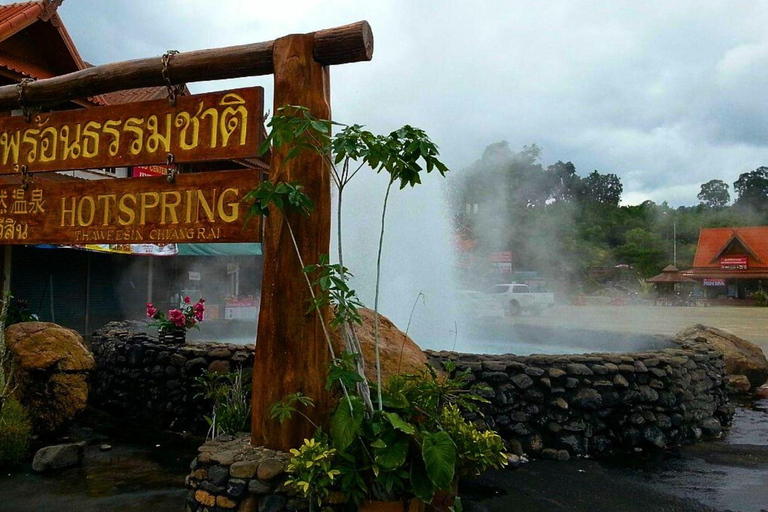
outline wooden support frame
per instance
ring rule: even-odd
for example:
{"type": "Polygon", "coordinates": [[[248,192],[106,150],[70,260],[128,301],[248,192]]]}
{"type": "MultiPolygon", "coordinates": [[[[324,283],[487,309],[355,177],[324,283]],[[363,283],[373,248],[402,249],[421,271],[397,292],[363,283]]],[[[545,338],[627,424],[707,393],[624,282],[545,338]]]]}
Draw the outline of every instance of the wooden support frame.
{"type": "MultiPolygon", "coordinates": [[[[321,254],[329,254],[331,221],[331,189],[330,168],[323,156],[307,152],[287,161],[287,148],[279,148],[272,153],[270,177],[273,181],[299,182],[314,204],[314,211],[308,216],[275,212],[266,219],[264,234],[264,273],[253,377],[252,444],[284,450],[300,445],[303,439],[313,435],[314,427],[303,419],[296,419],[281,425],[268,414],[271,406],[287,394],[301,392],[313,398],[316,405],[305,413],[317,424],[323,423],[333,406],[334,396],[325,389],[326,373],[331,356],[319,319],[329,320],[328,306],[308,313],[310,295],[296,251],[301,254],[304,264],[317,263],[321,254]]],[[[168,74],[172,84],[274,74],[274,111],[284,105],[305,106],[316,117],[331,119],[329,65],[371,60],[373,52],[373,35],[368,22],[361,22],[301,35],[291,35],[268,42],[176,54],[169,60],[168,74]]],[[[22,89],[24,103],[32,107],[53,105],[85,97],[134,88],[166,85],[161,58],[150,58],[103,65],[56,77],[25,84],[22,89]]],[[[19,108],[19,87],[13,85],[0,87],[0,112],[19,108]]]]}
{"type": "MultiPolygon", "coordinates": [[[[269,408],[288,394],[301,392],[315,400],[315,406],[303,412],[318,425],[323,423],[332,407],[333,397],[325,388],[326,375],[331,358],[320,322],[320,316],[327,322],[330,314],[327,307],[308,313],[311,298],[291,236],[292,229],[304,264],[319,262],[319,254],[329,254],[331,222],[331,185],[330,168],[323,156],[307,151],[288,161],[286,156],[290,147],[273,148],[270,178],[275,182],[299,182],[315,205],[311,215],[273,213],[265,219],[263,286],[252,382],[252,443],[274,449],[286,450],[299,446],[303,439],[312,437],[315,429],[309,422],[298,416],[281,424],[270,417],[269,408]]],[[[313,116],[330,119],[330,88],[328,68],[314,61],[312,57],[313,40],[311,35],[295,35],[278,39],[274,45],[274,106],[299,105],[309,108],[313,116]]]]}
{"type": "MultiPolygon", "coordinates": [[[[25,102],[30,106],[58,104],[71,100],[134,88],[166,85],[163,75],[163,65],[159,57],[154,57],[101,65],[75,72],[26,84],[23,89],[25,102]]],[[[275,68],[273,47],[276,41],[268,41],[243,45],[179,53],[171,57],[168,66],[168,75],[173,84],[186,83],[272,74],[275,68]]],[[[312,38],[312,61],[326,66],[371,60],[373,53],[373,37],[371,28],[366,20],[347,25],[315,32],[305,35],[312,38]]],[[[0,112],[19,108],[19,92],[16,85],[0,86],[0,112]]]]}

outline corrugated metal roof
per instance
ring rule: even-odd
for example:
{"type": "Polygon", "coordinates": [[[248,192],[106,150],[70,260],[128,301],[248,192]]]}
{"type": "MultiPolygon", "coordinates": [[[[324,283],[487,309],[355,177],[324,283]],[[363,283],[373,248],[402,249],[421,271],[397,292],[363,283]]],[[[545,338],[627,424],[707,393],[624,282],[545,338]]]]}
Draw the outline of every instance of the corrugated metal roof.
{"type": "Polygon", "coordinates": [[[759,226],[755,227],[701,228],[699,239],[693,265],[694,268],[709,268],[716,269],[720,268],[719,257],[732,243],[740,243],[745,247],[748,259],[747,268],[768,269],[768,226],[759,226]]]}

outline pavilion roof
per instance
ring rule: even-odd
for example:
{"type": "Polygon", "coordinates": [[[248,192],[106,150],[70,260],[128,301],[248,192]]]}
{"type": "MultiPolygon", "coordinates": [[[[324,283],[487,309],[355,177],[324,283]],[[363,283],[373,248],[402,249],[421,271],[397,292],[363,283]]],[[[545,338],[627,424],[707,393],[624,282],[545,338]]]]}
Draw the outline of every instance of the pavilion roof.
{"type": "Polygon", "coordinates": [[[693,269],[720,269],[719,257],[738,254],[747,256],[749,269],[761,269],[768,270],[768,226],[757,226],[755,227],[740,227],[706,228],[701,229],[693,265],[693,269]]]}

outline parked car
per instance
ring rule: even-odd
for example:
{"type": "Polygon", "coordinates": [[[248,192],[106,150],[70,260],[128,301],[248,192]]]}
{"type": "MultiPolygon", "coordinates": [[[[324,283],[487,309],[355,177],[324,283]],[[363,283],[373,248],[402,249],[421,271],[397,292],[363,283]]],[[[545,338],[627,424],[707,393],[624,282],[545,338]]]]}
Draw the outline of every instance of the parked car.
{"type": "Polygon", "coordinates": [[[523,312],[529,312],[535,315],[539,315],[546,309],[554,306],[554,293],[539,293],[531,292],[528,285],[512,283],[510,284],[499,284],[492,287],[486,292],[486,296],[498,304],[502,305],[505,309],[507,314],[511,316],[516,316],[523,312]]]}
{"type": "Polygon", "coordinates": [[[502,317],[506,314],[503,306],[495,300],[487,295],[481,292],[473,290],[458,290],[455,294],[458,305],[468,318],[474,320],[497,317],[502,317]]]}

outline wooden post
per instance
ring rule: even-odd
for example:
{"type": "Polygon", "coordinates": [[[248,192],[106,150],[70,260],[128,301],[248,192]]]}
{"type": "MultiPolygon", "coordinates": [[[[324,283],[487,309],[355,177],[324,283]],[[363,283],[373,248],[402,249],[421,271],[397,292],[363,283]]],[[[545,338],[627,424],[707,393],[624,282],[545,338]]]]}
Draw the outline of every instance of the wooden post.
{"type": "MultiPolygon", "coordinates": [[[[270,179],[274,182],[299,182],[314,204],[314,211],[308,216],[293,214],[286,217],[275,211],[265,220],[264,251],[264,273],[252,385],[252,443],[274,449],[286,450],[299,446],[304,438],[312,438],[315,428],[300,416],[281,424],[269,416],[270,407],[286,395],[301,392],[315,400],[315,407],[302,411],[319,425],[326,420],[334,401],[325,384],[330,355],[317,312],[307,313],[311,299],[288,227],[289,222],[305,264],[317,263],[320,254],[329,254],[331,221],[331,191],[330,168],[321,156],[307,151],[286,162],[288,147],[284,146],[272,152],[270,179]]],[[[315,117],[330,119],[329,69],[313,60],[313,34],[288,36],[275,41],[273,47],[274,81],[274,111],[284,105],[307,106],[315,117]]],[[[327,308],[319,312],[327,319],[327,308]]]]}

